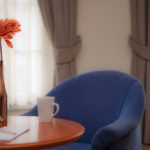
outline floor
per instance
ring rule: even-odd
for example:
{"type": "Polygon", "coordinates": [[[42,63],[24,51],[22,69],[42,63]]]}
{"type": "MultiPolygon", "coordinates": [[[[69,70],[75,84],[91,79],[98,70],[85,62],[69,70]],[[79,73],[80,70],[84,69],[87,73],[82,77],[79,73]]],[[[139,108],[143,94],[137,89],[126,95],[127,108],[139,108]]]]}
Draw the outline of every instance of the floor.
{"type": "Polygon", "coordinates": [[[28,111],[30,109],[26,109],[22,110],[9,110],[8,113],[9,116],[13,116],[20,115],[28,111]]]}

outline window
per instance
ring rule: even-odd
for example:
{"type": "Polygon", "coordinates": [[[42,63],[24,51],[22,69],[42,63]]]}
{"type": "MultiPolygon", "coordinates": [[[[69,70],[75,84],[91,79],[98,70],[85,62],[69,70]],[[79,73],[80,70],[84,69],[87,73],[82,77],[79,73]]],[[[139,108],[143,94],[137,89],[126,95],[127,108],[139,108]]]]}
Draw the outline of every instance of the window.
{"type": "Polygon", "coordinates": [[[6,19],[6,18],[18,20],[21,25],[21,30],[23,31],[17,33],[12,40],[13,45],[13,49],[8,47],[2,39],[2,43],[4,62],[5,82],[8,98],[9,108],[20,107],[27,107],[36,104],[36,98],[44,95],[52,88],[53,84],[53,69],[54,63],[52,51],[52,47],[43,24],[40,12],[38,5],[37,0],[0,0],[0,19],[6,19]]]}

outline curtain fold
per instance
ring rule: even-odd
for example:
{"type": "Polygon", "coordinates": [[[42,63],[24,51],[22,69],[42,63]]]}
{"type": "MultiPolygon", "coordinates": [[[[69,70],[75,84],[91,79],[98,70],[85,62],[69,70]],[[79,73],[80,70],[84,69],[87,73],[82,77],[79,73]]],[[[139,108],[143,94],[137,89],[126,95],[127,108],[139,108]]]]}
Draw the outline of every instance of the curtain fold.
{"type": "Polygon", "coordinates": [[[50,38],[52,41],[54,50],[55,66],[55,73],[54,75],[55,79],[54,83],[57,84],[62,81],[66,80],[66,79],[76,75],[76,71],[75,60],[76,57],[79,52],[81,45],[81,41],[79,36],[77,36],[77,26],[76,22],[77,6],[77,0],[38,0],[41,12],[44,22],[46,28],[50,38]]]}
{"type": "Polygon", "coordinates": [[[132,70],[131,72],[133,76],[140,80],[144,87],[146,92],[146,107],[144,117],[142,123],[142,133],[143,137],[142,139],[144,144],[150,144],[150,125],[149,127],[150,121],[150,1],[148,0],[131,0],[131,13],[132,35],[130,38],[129,42],[131,46],[132,50],[132,64],[131,68],[132,70]]]}

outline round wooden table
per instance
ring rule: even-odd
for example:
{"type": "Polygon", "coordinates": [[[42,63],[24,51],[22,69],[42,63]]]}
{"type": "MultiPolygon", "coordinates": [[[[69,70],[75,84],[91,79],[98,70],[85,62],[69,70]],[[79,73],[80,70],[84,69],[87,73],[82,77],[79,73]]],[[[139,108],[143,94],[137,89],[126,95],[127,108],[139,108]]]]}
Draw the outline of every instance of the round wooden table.
{"type": "Polygon", "coordinates": [[[0,142],[0,150],[3,149],[15,149],[13,150],[22,149],[20,150],[27,149],[37,149],[50,148],[55,147],[73,142],[77,140],[84,134],[85,130],[85,128],[80,124],[76,122],[68,120],[60,119],[53,119],[53,122],[51,123],[39,123],[38,117],[20,116],[10,116],[12,117],[8,117],[8,126],[19,127],[27,127],[30,129],[27,132],[19,136],[11,141],[7,142],[0,142]]]}

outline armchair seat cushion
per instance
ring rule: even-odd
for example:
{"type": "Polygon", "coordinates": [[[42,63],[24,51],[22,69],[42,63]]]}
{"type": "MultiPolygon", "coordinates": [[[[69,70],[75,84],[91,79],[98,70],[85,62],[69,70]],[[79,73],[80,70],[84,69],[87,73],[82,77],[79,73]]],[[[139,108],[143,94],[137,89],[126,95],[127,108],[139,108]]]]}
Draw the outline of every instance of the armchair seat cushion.
{"type": "Polygon", "coordinates": [[[84,143],[80,143],[74,142],[76,143],[73,143],[62,146],[54,148],[44,149],[47,150],[91,150],[90,147],[92,145],[84,143]]]}

